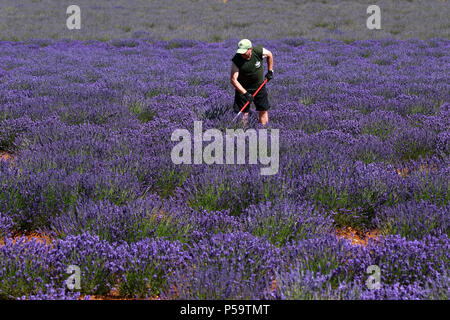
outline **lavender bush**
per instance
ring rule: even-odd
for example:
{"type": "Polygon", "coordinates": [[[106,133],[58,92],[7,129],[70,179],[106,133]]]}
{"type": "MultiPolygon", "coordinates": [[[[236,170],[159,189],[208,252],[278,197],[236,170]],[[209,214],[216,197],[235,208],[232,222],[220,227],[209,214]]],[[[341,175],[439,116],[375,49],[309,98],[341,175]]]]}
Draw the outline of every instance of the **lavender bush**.
{"type": "Polygon", "coordinates": [[[4,215],[0,212],[0,236],[5,236],[9,235],[12,230],[13,226],[14,228],[14,223],[11,217],[4,215]]]}
{"type": "Polygon", "coordinates": [[[427,235],[433,235],[437,236],[441,234],[445,234],[449,235],[449,205],[441,207],[423,200],[420,202],[411,201],[400,204],[394,207],[386,207],[378,215],[375,223],[379,229],[389,234],[398,234],[408,239],[420,239],[427,235]]]}
{"type": "Polygon", "coordinates": [[[333,219],[323,211],[317,211],[313,206],[306,203],[285,201],[273,204],[269,202],[264,204],[250,206],[241,217],[246,230],[256,236],[261,237],[265,237],[272,243],[280,246],[284,245],[288,242],[298,239],[310,238],[314,236],[326,235],[331,232],[333,225],[333,219]]]}
{"type": "Polygon", "coordinates": [[[273,278],[273,271],[279,263],[279,251],[263,239],[241,232],[235,232],[227,234],[216,234],[193,245],[190,251],[193,260],[186,268],[180,269],[170,278],[169,290],[165,291],[163,296],[167,298],[186,299],[260,299],[269,297],[273,278]]]}

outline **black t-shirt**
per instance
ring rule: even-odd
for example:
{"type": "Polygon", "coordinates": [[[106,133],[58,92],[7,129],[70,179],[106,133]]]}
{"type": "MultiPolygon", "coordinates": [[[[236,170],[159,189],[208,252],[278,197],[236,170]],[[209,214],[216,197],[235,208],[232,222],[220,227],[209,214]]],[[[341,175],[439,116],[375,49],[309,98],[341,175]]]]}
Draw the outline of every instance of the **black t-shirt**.
{"type": "Polygon", "coordinates": [[[238,81],[246,90],[251,89],[256,89],[262,84],[264,80],[263,71],[263,59],[262,55],[263,49],[260,45],[252,48],[252,54],[250,60],[243,59],[240,54],[236,53],[234,57],[231,59],[233,62],[239,69],[238,81]]]}

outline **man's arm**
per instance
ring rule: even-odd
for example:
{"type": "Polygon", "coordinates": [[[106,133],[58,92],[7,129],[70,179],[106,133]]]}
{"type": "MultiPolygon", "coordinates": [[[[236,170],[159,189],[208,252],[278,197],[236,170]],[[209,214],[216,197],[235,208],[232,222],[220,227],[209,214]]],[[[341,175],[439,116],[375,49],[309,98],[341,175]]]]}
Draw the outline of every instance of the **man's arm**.
{"type": "Polygon", "coordinates": [[[230,81],[233,86],[242,94],[244,94],[248,91],[242,87],[242,86],[238,81],[239,70],[237,66],[232,62],[231,74],[230,81]]]}
{"type": "Polygon", "coordinates": [[[267,58],[268,71],[273,70],[273,57],[272,53],[268,50],[264,48],[263,49],[263,56],[262,54],[263,59],[266,58],[267,58]]]}

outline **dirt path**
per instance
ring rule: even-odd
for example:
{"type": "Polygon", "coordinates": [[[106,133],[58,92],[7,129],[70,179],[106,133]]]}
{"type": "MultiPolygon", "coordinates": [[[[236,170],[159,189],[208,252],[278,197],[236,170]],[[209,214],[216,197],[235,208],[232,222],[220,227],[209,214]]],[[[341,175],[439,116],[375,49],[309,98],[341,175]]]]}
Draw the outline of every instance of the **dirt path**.
{"type": "Polygon", "coordinates": [[[424,172],[427,174],[433,173],[436,174],[439,172],[436,163],[432,163],[431,165],[429,164],[421,164],[419,168],[413,169],[411,169],[408,167],[397,168],[396,170],[398,175],[402,177],[403,178],[409,177],[411,173],[415,171],[424,172]]]}
{"type": "MultiPolygon", "coordinates": [[[[34,232],[22,233],[24,232],[16,232],[18,233],[13,233],[12,237],[11,237],[14,244],[19,240],[22,242],[25,236],[25,242],[33,241],[33,240],[38,242],[39,243],[47,246],[51,246],[54,239],[47,235],[42,233],[34,232]]],[[[3,246],[5,243],[5,239],[0,239],[0,246],[3,246]]]]}
{"type": "Polygon", "coordinates": [[[6,152],[0,150],[0,161],[4,161],[11,160],[12,163],[13,159],[12,155],[6,152]]]}
{"type": "Polygon", "coordinates": [[[352,245],[360,245],[365,246],[369,243],[369,239],[378,240],[380,233],[378,230],[372,230],[363,234],[350,227],[346,227],[346,228],[337,229],[336,231],[337,237],[345,239],[350,240],[352,245]]]}

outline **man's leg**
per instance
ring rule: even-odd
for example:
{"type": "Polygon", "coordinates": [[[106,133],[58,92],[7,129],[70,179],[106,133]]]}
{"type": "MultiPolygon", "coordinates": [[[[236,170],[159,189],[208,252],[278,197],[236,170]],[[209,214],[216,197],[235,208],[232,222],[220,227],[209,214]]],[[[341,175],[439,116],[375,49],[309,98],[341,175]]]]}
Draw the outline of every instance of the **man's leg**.
{"type": "MultiPolygon", "coordinates": [[[[245,104],[247,102],[243,95],[241,94],[236,90],[235,93],[234,105],[233,106],[235,112],[238,113],[242,108],[245,104]]],[[[248,120],[248,116],[250,108],[250,104],[249,104],[242,113],[242,120],[241,120],[243,125],[246,125],[248,120]]]]}
{"type": "Polygon", "coordinates": [[[248,112],[246,113],[242,113],[242,123],[243,125],[247,125],[248,119],[249,112],[248,114],[248,112]]]}
{"type": "Polygon", "coordinates": [[[266,87],[262,87],[262,88],[259,92],[255,97],[255,102],[256,110],[259,111],[259,122],[265,126],[267,125],[268,121],[268,111],[270,108],[270,106],[268,98],[268,93],[266,87]]]}
{"type": "Polygon", "coordinates": [[[268,111],[259,111],[259,122],[265,126],[268,122],[268,111]]]}

